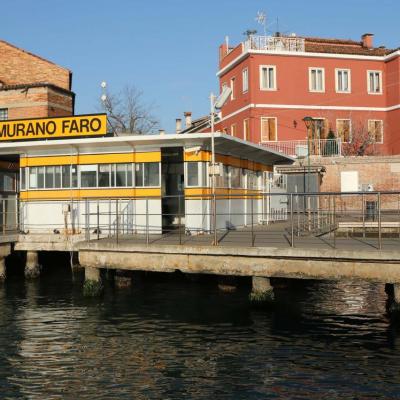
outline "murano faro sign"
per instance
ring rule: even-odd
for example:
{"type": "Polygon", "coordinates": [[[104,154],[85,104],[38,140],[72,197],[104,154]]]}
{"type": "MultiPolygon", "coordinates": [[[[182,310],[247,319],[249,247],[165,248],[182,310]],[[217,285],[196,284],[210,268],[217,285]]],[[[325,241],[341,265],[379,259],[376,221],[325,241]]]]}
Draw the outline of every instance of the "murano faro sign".
{"type": "Polygon", "coordinates": [[[106,114],[96,114],[94,115],[85,115],[66,117],[32,119],[14,120],[0,121],[0,141],[15,140],[22,140],[43,139],[56,138],[63,139],[90,136],[104,136],[107,132],[107,118],[106,114]]]}

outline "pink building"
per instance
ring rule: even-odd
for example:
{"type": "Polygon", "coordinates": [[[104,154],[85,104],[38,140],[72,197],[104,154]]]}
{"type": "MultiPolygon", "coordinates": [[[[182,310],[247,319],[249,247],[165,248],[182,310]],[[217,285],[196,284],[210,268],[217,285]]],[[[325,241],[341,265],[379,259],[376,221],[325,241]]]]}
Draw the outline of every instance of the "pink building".
{"type": "Polygon", "coordinates": [[[390,50],[383,47],[373,47],[373,34],[365,34],[360,41],[298,37],[293,35],[269,37],[261,36],[251,36],[244,42],[233,48],[224,44],[220,46],[219,78],[221,90],[226,85],[232,88],[231,98],[221,110],[221,120],[216,124],[216,129],[253,142],[264,144],[292,155],[306,151],[308,146],[312,146],[309,151],[322,154],[327,149],[325,140],[336,137],[335,147],[343,154],[400,154],[400,50],[390,50]],[[307,141],[307,130],[303,119],[307,116],[312,117],[313,121],[308,133],[311,140],[307,141]]]}

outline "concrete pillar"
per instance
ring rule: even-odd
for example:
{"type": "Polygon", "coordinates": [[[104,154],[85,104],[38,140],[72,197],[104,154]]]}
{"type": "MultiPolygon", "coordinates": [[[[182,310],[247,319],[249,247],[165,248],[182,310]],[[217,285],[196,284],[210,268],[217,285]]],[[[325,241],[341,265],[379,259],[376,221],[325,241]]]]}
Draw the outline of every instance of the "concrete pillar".
{"type": "Polygon", "coordinates": [[[393,299],[396,304],[400,306],[400,283],[397,283],[393,284],[393,299]]]}
{"type": "Polygon", "coordinates": [[[6,271],[5,262],[5,258],[3,257],[4,258],[0,258],[0,282],[4,281],[6,277],[6,271]]]}
{"type": "Polygon", "coordinates": [[[25,277],[29,279],[33,279],[39,277],[40,273],[40,266],[38,260],[38,252],[36,251],[27,251],[26,255],[25,276],[25,277]]]}
{"type": "Polygon", "coordinates": [[[83,292],[84,296],[89,297],[94,297],[100,295],[103,289],[100,273],[100,269],[91,267],[85,267],[85,280],[83,288],[83,292]]]}
{"type": "Polygon", "coordinates": [[[264,303],[269,302],[274,300],[274,295],[273,288],[270,282],[270,278],[262,277],[252,276],[252,290],[249,297],[251,302],[258,303],[264,303]]]}

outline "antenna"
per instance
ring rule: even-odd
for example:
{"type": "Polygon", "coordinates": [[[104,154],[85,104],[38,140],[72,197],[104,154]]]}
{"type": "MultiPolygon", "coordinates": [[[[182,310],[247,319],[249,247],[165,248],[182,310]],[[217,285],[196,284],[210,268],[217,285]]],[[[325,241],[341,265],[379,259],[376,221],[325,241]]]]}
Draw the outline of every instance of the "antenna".
{"type": "Polygon", "coordinates": [[[266,26],[267,20],[266,13],[262,11],[258,11],[255,19],[257,22],[258,23],[263,26],[264,30],[264,36],[266,36],[266,30],[267,32],[266,26]]]}

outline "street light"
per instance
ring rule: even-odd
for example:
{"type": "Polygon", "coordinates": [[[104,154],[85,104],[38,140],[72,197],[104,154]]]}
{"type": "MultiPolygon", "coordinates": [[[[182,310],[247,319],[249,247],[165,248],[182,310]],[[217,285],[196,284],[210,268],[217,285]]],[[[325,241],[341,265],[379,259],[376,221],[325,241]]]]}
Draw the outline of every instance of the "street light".
{"type": "Polygon", "coordinates": [[[217,227],[216,214],[216,204],[215,191],[216,183],[215,178],[216,174],[215,153],[215,131],[214,133],[215,125],[215,111],[221,109],[231,95],[232,91],[230,87],[224,87],[223,91],[218,98],[211,92],[210,99],[210,107],[211,129],[211,148],[212,156],[211,163],[212,185],[213,207],[213,217],[214,239],[213,244],[217,246],[217,232],[216,225],[217,227]]]}
{"type": "MultiPolygon", "coordinates": [[[[307,129],[307,149],[308,165],[307,184],[307,192],[309,192],[310,184],[310,135],[310,127],[312,130],[312,137],[313,135],[314,120],[311,116],[307,116],[303,118],[303,121],[307,129]]],[[[306,186],[304,189],[306,190],[306,186]]]]}

